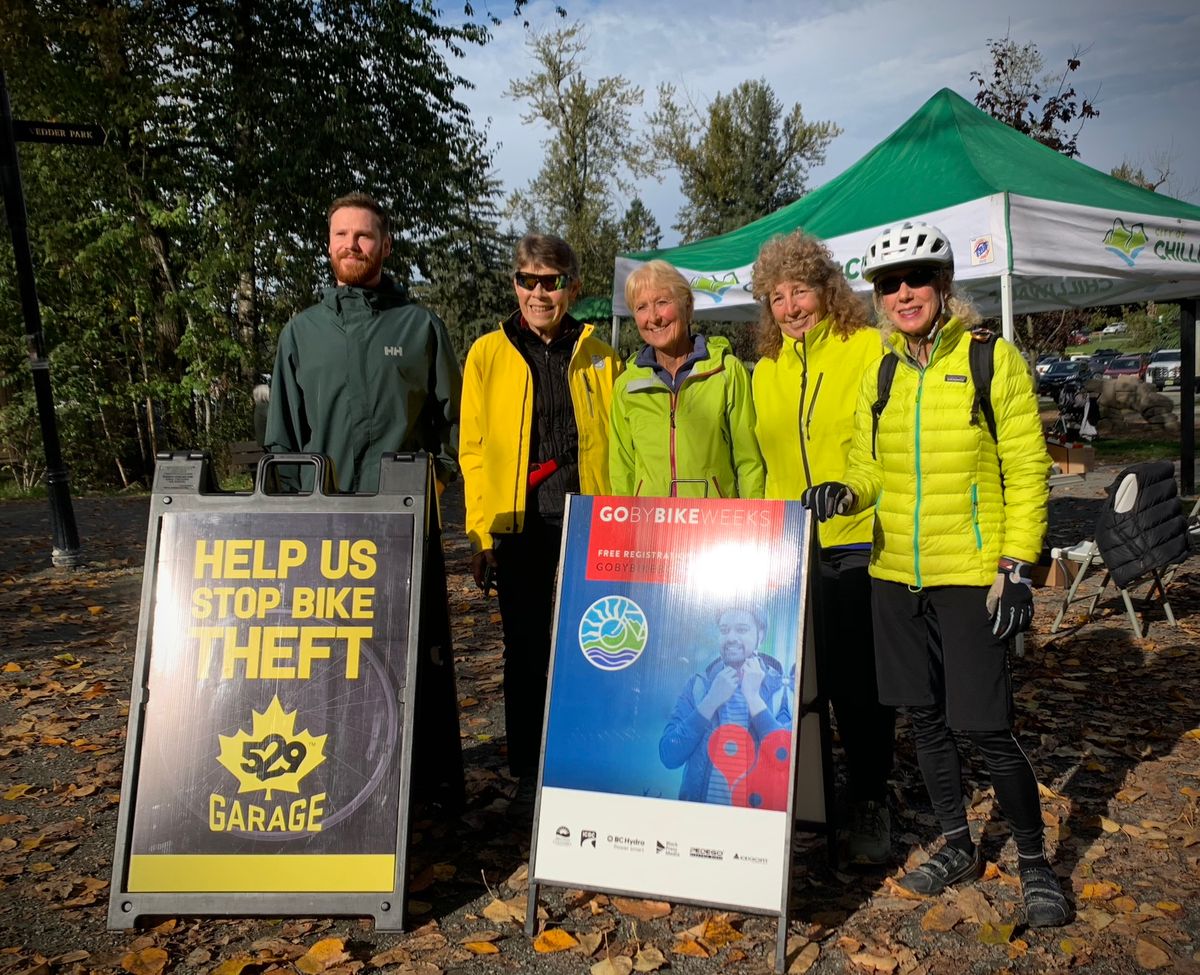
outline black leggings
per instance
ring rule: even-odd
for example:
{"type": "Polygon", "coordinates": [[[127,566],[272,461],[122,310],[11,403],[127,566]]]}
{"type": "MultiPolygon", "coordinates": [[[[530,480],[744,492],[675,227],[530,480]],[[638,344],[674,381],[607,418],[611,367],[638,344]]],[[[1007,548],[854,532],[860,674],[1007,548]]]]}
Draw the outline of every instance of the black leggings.
{"type": "MultiPolygon", "coordinates": [[[[1011,828],[1021,857],[1030,859],[1043,857],[1043,828],[1037,780],[1031,764],[1010,730],[966,731],[969,738],[982,755],[1001,809],[1011,828]]],[[[963,798],[960,758],[952,732],[946,723],[944,705],[911,706],[905,709],[912,724],[918,761],[925,784],[943,833],[949,841],[961,838],[968,830],[963,798]]]]}

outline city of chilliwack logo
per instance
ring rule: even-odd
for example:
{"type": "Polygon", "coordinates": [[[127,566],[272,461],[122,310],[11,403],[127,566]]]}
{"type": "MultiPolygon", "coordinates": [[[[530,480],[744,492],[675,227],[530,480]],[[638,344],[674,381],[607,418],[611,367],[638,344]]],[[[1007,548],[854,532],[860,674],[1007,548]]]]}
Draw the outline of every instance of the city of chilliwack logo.
{"type": "Polygon", "coordinates": [[[1130,267],[1134,266],[1135,261],[1148,242],[1143,223],[1138,222],[1127,227],[1121,218],[1115,218],[1112,226],[1105,234],[1102,241],[1107,250],[1119,257],[1130,267]]]}
{"type": "Polygon", "coordinates": [[[712,274],[701,275],[692,279],[690,283],[693,290],[709,295],[715,303],[720,303],[726,292],[739,284],[736,272],[731,271],[719,276],[712,274]]]}
{"type": "Polygon", "coordinates": [[[271,799],[273,792],[299,793],[301,780],[325,760],[324,749],[327,735],[311,736],[307,730],[295,731],[296,711],[285,712],[277,695],[263,712],[253,711],[252,728],[250,732],[242,730],[231,736],[219,735],[220,749],[217,761],[239,781],[238,793],[265,791],[265,799],[271,799]]]}

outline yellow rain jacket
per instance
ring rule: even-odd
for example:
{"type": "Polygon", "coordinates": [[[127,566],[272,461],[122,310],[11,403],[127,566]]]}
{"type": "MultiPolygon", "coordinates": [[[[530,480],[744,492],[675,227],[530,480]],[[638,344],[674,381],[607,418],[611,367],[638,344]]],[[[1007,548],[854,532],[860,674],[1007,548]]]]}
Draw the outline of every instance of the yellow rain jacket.
{"type": "Polygon", "coordinates": [[[854,438],[845,481],[856,494],[855,512],[875,508],[875,533],[870,570],[873,577],[920,587],[948,585],[991,586],[1001,555],[1036,563],[1047,526],[1048,475],[1051,463],[1046,448],[1030,371],[1017,349],[1005,340],[996,340],[990,396],[998,432],[994,442],[983,419],[972,420],[974,392],[969,362],[970,335],[956,316],[936,336],[927,367],[921,368],[908,354],[903,334],[896,332],[887,337],[890,353],[900,357],[887,405],[880,417],[872,450],[872,406],[878,397],[877,367],[866,372],[859,392],[854,438]]]}
{"type": "MultiPolygon", "coordinates": [[[[766,498],[797,501],[808,486],[826,481],[844,481],[848,453],[853,439],[855,407],[864,372],[874,373],[884,351],[881,334],[876,328],[860,328],[844,339],[834,331],[832,320],[826,317],[799,340],[785,337],[777,359],[763,358],[755,365],[752,382],[756,418],[756,434],[766,466],[766,498]]],[[[818,527],[822,547],[872,543],[873,512],[868,509],[856,514],[836,517],[818,527]]]]}
{"type": "MultiPolygon", "coordinates": [[[[475,551],[494,547],[493,535],[519,533],[523,529],[526,506],[530,438],[533,419],[533,380],[527,363],[502,327],[479,338],[470,348],[464,369],[458,462],[464,479],[467,533],[475,551]]],[[[609,425],[613,383],[621,367],[612,348],[593,336],[593,326],[584,324],[569,361],[568,381],[578,434],[578,468],[581,493],[604,494],[609,492],[608,455],[609,425]]]]}

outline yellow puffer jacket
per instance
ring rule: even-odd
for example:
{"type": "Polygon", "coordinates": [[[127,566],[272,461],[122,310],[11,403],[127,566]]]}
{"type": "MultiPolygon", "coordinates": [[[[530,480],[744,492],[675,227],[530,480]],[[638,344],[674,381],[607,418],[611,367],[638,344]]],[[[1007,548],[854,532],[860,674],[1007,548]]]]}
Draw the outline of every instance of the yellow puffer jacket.
{"type": "Polygon", "coordinates": [[[856,494],[855,511],[875,507],[875,534],[870,571],[874,577],[920,587],[948,585],[991,586],[1001,555],[1034,563],[1040,554],[1047,521],[1049,462],[1030,371],[1014,345],[997,339],[990,395],[997,427],[997,442],[993,440],[983,419],[971,423],[974,392],[969,363],[970,336],[958,318],[952,318],[936,337],[928,365],[922,370],[907,352],[904,336],[897,332],[887,338],[892,352],[900,357],[887,405],[881,416],[872,457],[872,405],[877,399],[877,368],[867,371],[859,392],[854,440],[845,481],[856,494]]]}
{"type": "MultiPolygon", "coordinates": [[[[798,500],[805,489],[815,483],[844,480],[848,454],[854,433],[854,412],[864,371],[873,372],[884,351],[880,332],[874,328],[860,328],[844,339],[834,331],[832,321],[826,318],[798,340],[785,337],[777,359],[763,358],[756,364],[752,382],[757,421],[756,433],[767,468],[765,497],[772,499],[798,500]]],[[[836,517],[819,527],[822,547],[872,543],[873,512],[868,509],[853,515],[836,517]]]]}
{"type": "MultiPolygon", "coordinates": [[[[501,328],[479,338],[470,348],[464,369],[458,462],[464,479],[467,533],[475,551],[494,547],[493,535],[519,533],[524,526],[533,406],[533,380],[526,360],[501,328]]],[[[581,493],[602,495],[609,492],[608,455],[609,427],[613,383],[621,367],[612,348],[593,336],[593,326],[585,324],[572,352],[567,375],[578,433],[578,464],[581,493]]]]}

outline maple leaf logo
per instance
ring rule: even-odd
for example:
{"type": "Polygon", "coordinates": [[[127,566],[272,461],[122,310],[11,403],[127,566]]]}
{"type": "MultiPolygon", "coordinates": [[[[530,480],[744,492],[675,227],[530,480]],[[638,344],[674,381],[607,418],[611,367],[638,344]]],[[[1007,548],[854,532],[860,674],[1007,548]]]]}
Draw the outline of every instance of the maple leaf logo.
{"type": "Polygon", "coordinates": [[[220,749],[218,760],[239,782],[238,794],[264,790],[268,801],[274,791],[297,793],[302,779],[326,759],[323,751],[327,735],[311,736],[307,730],[295,732],[296,711],[285,712],[276,694],[264,712],[253,711],[252,732],[240,730],[233,736],[219,735],[220,749]]]}

